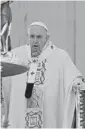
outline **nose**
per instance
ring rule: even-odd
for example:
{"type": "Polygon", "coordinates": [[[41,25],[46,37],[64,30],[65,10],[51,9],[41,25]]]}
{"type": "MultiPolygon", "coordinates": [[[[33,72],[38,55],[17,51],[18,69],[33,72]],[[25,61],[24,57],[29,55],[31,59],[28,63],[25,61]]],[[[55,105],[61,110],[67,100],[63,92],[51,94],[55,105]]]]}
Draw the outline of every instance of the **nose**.
{"type": "Polygon", "coordinates": [[[38,42],[36,35],[34,38],[34,43],[37,44],[38,42]]]}

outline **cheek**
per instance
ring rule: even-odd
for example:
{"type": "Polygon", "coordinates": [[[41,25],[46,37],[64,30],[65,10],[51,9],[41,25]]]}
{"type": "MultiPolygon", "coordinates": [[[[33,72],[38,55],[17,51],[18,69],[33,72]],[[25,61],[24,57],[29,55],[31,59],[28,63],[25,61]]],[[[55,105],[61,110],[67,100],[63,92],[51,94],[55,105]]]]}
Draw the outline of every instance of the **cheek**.
{"type": "Polygon", "coordinates": [[[40,46],[40,50],[41,52],[44,46],[41,42],[40,46]]]}
{"type": "Polygon", "coordinates": [[[46,42],[44,39],[42,42],[41,40],[41,44],[40,47],[43,48],[45,46],[46,42]]]}
{"type": "Polygon", "coordinates": [[[29,40],[30,47],[31,46],[33,45],[33,41],[31,40],[29,40]]]}

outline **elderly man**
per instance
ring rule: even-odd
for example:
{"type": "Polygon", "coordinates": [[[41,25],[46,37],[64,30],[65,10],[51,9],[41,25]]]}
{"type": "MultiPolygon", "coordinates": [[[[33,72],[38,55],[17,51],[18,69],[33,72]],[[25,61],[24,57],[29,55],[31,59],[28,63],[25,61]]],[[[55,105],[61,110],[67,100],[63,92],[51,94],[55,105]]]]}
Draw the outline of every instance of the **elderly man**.
{"type": "Polygon", "coordinates": [[[28,44],[15,49],[14,51],[19,58],[25,62],[28,63],[29,68],[27,72],[23,74],[12,77],[12,88],[10,105],[9,122],[10,127],[19,128],[17,127],[23,128],[21,127],[32,128],[63,128],[68,127],[68,128],[72,127],[73,120],[74,116],[76,97],[76,92],[72,91],[75,89],[73,87],[77,86],[77,83],[83,83],[82,80],[82,76],[73,63],[70,58],[67,52],[57,47],[50,41],[49,36],[48,30],[45,24],[41,22],[34,22],[29,26],[28,33],[28,40],[29,38],[28,44]]]}

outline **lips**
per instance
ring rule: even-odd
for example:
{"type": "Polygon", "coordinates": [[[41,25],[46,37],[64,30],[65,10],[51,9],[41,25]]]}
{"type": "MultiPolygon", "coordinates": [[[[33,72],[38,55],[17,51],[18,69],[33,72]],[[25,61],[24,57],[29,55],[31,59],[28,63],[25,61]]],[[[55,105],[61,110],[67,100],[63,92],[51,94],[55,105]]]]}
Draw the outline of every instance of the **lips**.
{"type": "Polygon", "coordinates": [[[38,45],[33,45],[31,48],[31,52],[32,56],[38,56],[40,53],[40,46],[38,45]]]}
{"type": "Polygon", "coordinates": [[[32,48],[32,50],[36,51],[37,50],[38,52],[39,48],[39,45],[33,45],[32,48]]]}
{"type": "Polygon", "coordinates": [[[37,48],[35,47],[39,47],[39,45],[33,45],[32,47],[37,48]]]}

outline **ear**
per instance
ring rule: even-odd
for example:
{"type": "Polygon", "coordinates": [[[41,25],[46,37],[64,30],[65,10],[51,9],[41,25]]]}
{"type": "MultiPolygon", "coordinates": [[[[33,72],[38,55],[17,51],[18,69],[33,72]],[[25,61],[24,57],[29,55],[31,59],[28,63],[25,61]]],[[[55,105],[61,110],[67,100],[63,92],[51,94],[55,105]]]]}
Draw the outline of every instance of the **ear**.
{"type": "Polygon", "coordinates": [[[50,35],[51,34],[47,33],[46,40],[48,41],[50,37],[50,35]]]}

